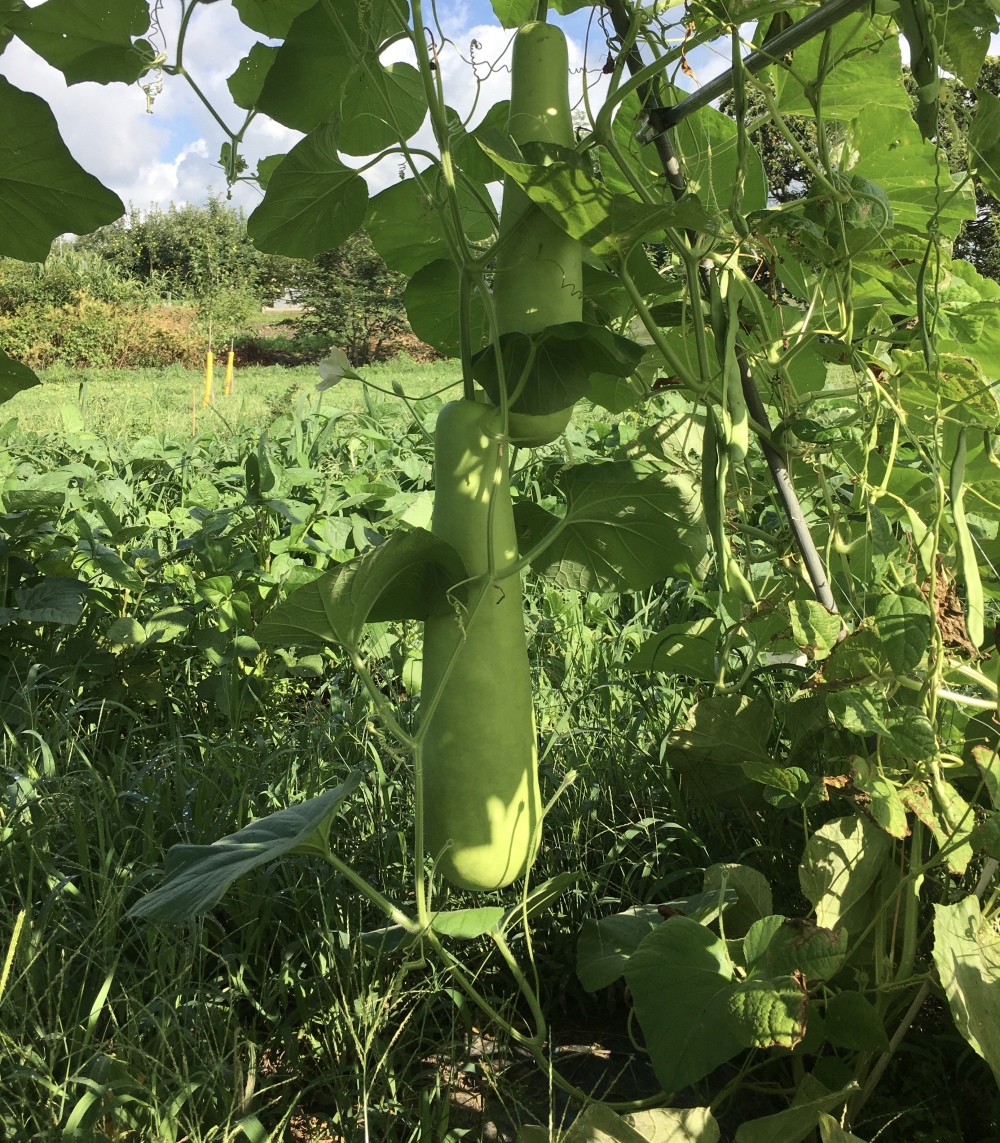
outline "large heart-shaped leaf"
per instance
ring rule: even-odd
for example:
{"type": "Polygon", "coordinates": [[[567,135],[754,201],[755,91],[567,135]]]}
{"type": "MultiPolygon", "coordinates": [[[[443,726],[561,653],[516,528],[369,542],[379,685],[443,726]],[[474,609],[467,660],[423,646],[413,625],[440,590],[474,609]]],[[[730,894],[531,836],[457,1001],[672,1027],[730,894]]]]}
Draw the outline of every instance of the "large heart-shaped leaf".
{"type": "Polygon", "coordinates": [[[467,577],[461,559],[452,547],[422,528],[409,531],[395,531],[388,540],[292,592],[286,600],[276,606],[257,627],[255,637],[262,643],[281,645],[333,644],[355,649],[365,622],[426,618],[430,615],[448,614],[452,604],[449,590],[467,577]]]}
{"type": "Polygon", "coordinates": [[[343,153],[356,156],[372,155],[398,142],[408,140],[418,130],[426,114],[427,103],[422,81],[418,70],[406,62],[394,62],[385,67],[359,68],[348,78],[343,90],[340,112],[340,148],[343,153]]]}
{"type": "MultiPolygon", "coordinates": [[[[450,357],[458,357],[460,353],[460,276],[458,266],[450,259],[437,259],[417,271],[410,279],[405,290],[404,301],[411,330],[421,340],[450,357]]],[[[486,339],[487,323],[484,301],[476,291],[470,302],[470,342],[473,349],[478,349],[486,339]]]]}
{"type": "Polygon", "coordinates": [[[40,384],[40,380],[28,366],[10,357],[0,349],[0,404],[12,399],[17,393],[40,384]]]}
{"type": "Polygon", "coordinates": [[[231,0],[242,22],[246,26],[272,39],[285,39],[294,20],[305,11],[315,6],[318,0],[231,0]]]}
{"type": "Polygon", "coordinates": [[[339,786],[319,796],[252,822],[242,829],[210,845],[174,845],[167,853],[164,882],[129,909],[130,917],[143,917],[169,923],[179,923],[213,907],[236,878],[256,868],[290,854],[324,854],[330,825],[339,805],[359,784],[362,775],[357,771],[339,786]]]}
{"type": "MultiPolygon", "coordinates": [[[[642,346],[603,327],[581,322],[569,322],[546,327],[531,334],[512,332],[501,335],[499,342],[508,392],[520,391],[511,405],[511,411],[536,416],[543,416],[571,406],[588,391],[590,379],[594,374],[628,378],[645,355],[642,346]]],[[[487,346],[473,358],[473,375],[497,406],[501,403],[497,355],[493,346],[487,346]]]]}
{"type": "Polygon", "coordinates": [[[256,43],[251,48],[247,56],[242,59],[236,69],[228,78],[227,84],[234,101],[238,106],[249,110],[255,106],[274,60],[278,49],[261,43],[256,43]]]}
{"type": "Polygon", "coordinates": [[[561,519],[525,500],[514,507],[520,550],[527,551],[548,537],[551,541],[532,560],[533,569],[563,587],[584,591],[616,591],[641,590],[666,577],[699,575],[707,548],[702,522],[700,498],[691,483],[682,477],[647,476],[638,478],[629,464],[576,465],[560,478],[568,499],[566,514],[561,519]]]}
{"type": "Polygon", "coordinates": [[[865,904],[875,880],[883,870],[885,861],[893,846],[890,838],[876,826],[861,816],[849,816],[832,820],[816,831],[807,842],[799,869],[799,878],[802,891],[815,908],[817,924],[832,930],[842,924],[849,932],[858,932],[863,926],[855,913],[857,906],[865,904]]]}
{"type": "Polygon", "coordinates": [[[85,234],[120,217],[125,212],[121,199],[76,163],[62,141],[53,114],[41,97],[19,90],[0,75],[0,254],[27,261],[44,262],[55,237],[66,232],[85,234]]]}
{"type": "Polygon", "coordinates": [[[324,124],[296,144],[269,176],[264,199],[247,220],[247,232],[259,250],[291,257],[310,258],[340,245],[363,223],[368,204],[368,189],[364,179],[341,162],[337,152],[335,125],[324,124]]]}
{"type": "Polygon", "coordinates": [[[145,40],[133,45],[133,38],[144,35],[150,29],[149,5],[143,0],[47,0],[38,6],[26,9],[10,21],[10,28],[47,62],[62,72],[69,85],[91,80],[102,84],[113,82],[133,83],[147,69],[156,53],[145,40]]]}

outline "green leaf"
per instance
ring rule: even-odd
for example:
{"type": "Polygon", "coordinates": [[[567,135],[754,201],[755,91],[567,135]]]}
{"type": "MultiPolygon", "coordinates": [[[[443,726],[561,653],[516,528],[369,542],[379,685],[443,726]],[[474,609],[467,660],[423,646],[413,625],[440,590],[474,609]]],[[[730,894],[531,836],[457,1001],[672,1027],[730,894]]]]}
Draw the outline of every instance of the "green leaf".
{"type": "Polygon", "coordinates": [[[120,217],[125,209],[119,197],[82,169],[66,149],[49,106],[38,96],[19,90],[0,75],[0,254],[26,261],[41,262],[47,258],[53,239],[66,232],[85,234],[120,217]]]}
{"type": "Polygon", "coordinates": [[[972,751],[975,764],[981,775],[987,792],[995,809],[1000,810],[1000,753],[993,749],[982,746],[975,746],[972,751]]]}
{"type": "Polygon", "coordinates": [[[355,70],[344,85],[340,113],[340,148],[343,153],[354,156],[372,155],[388,147],[407,140],[419,129],[427,112],[427,102],[422,80],[416,68],[405,62],[394,62],[385,67],[355,70]]]}
{"type": "Polygon", "coordinates": [[[880,675],[883,668],[884,653],[878,634],[869,628],[861,627],[850,634],[836,646],[823,665],[822,671],[824,682],[836,684],[843,683],[862,683],[880,675]]]}
{"type": "Polygon", "coordinates": [[[637,673],[657,671],[675,675],[684,675],[704,681],[716,680],[715,651],[721,625],[717,617],[671,625],[645,641],[625,663],[625,670],[637,673]]]}
{"type": "Polygon", "coordinates": [[[622,975],[628,960],[648,934],[664,922],[655,906],[639,906],[611,916],[595,919],[587,919],[583,924],[577,946],[577,974],[585,990],[593,992],[612,984],[622,975]]]}
{"type": "Polygon", "coordinates": [[[954,239],[967,220],[976,217],[975,194],[971,185],[957,193],[946,163],[939,161],[934,144],[923,139],[912,119],[908,103],[906,108],[886,105],[870,105],[860,113],[851,128],[849,145],[859,157],[850,172],[869,179],[886,191],[893,210],[895,228],[914,230],[923,236],[932,217],[942,233],[954,239]]]}
{"type": "MultiPolygon", "coordinates": [[[[345,83],[355,70],[355,52],[363,56],[372,71],[378,68],[378,47],[387,36],[403,29],[396,8],[390,2],[371,5],[329,5],[322,0],[294,18],[266,79],[256,108],[285,126],[300,131],[312,131],[339,113],[345,83]]],[[[258,0],[263,8],[273,0],[258,0]]]]}
{"type": "Polygon", "coordinates": [[[146,71],[155,53],[147,42],[133,43],[133,37],[141,36],[148,31],[150,24],[148,5],[142,0],[47,0],[43,4],[24,10],[8,22],[11,30],[48,63],[62,72],[68,85],[89,81],[105,84],[112,82],[132,83],[146,71]]]}
{"type": "Polygon", "coordinates": [[[473,939],[490,932],[498,932],[505,910],[498,906],[470,908],[435,913],[432,917],[431,924],[434,931],[442,935],[456,939],[473,939]]]}
{"type": "Polygon", "coordinates": [[[888,1052],[889,1040],[882,1022],[870,1001],[859,992],[844,991],[835,995],[827,1002],[825,1010],[825,1030],[827,1041],[835,1047],[851,1050],[871,1052],[888,1052]]]}
{"type": "Polygon", "coordinates": [[[0,404],[7,402],[20,392],[41,384],[40,380],[34,372],[26,365],[10,357],[0,348],[0,404]]]}
{"type": "Polygon", "coordinates": [[[231,0],[243,24],[271,39],[285,39],[296,17],[316,5],[316,0],[231,0]]]}
{"type": "Polygon", "coordinates": [[[337,566],[291,593],[286,600],[276,606],[258,626],[254,636],[262,643],[300,646],[327,643],[355,649],[365,623],[449,614],[452,607],[449,588],[467,577],[463,564],[453,547],[419,527],[410,531],[395,531],[386,541],[355,558],[337,566]]]}
{"type": "Polygon", "coordinates": [[[875,688],[850,688],[831,692],[826,695],[827,706],[837,725],[850,732],[859,735],[884,734],[888,733],[885,723],[888,717],[888,706],[883,693],[875,688]]]}
{"type": "Polygon", "coordinates": [[[812,1077],[807,1075],[795,1096],[792,1106],[778,1113],[743,1123],[736,1131],[735,1143],[800,1143],[817,1127],[821,1113],[832,1111],[842,1105],[858,1088],[854,1083],[838,1092],[830,1092],[812,1077]]]}
{"type": "Polygon", "coordinates": [[[650,205],[611,191],[581,164],[581,159],[570,149],[551,144],[529,143],[520,149],[508,138],[497,132],[484,132],[479,142],[495,163],[515,180],[535,203],[568,234],[599,255],[623,258],[643,239],[668,228],[710,232],[712,223],[702,205],[692,195],[681,200],[650,205]]]}
{"type": "Polygon", "coordinates": [[[825,1113],[820,1115],[819,1120],[821,1143],[866,1143],[855,1135],[843,1129],[835,1118],[825,1113]]]}
{"type": "Polygon", "coordinates": [[[255,42],[248,54],[240,62],[236,69],[227,79],[227,85],[236,105],[247,110],[252,109],[256,104],[267,76],[273,64],[278,48],[255,42]]]}
{"type": "Polygon", "coordinates": [[[312,132],[294,146],[269,177],[264,199],[247,220],[247,231],[257,248],[268,253],[280,253],[289,257],[310,258],[340,245],[363,224],[368,204],[368,190],[364,179],[340,161],[336,147],[336,129],[328,124],[312,132]]]}
{"type": "Polygon", "coordinates": [[[799,971],[809,981],[824,981],[834,977],[843,965],[847,954],[848,936],[844,929],[833,930],[820,927],[803,918],[780,918],[766,917],[752,927],[745,940],[744,947],[748,970],[757,971],[768,977],[790,976],[799,971]]]}
{"type": "Polygon", "coordinates": [[[740,982],[728,997],[728,1010],[736,1037],[746,1048],[794,1048],[805,1036],[808,1005],[808,993],[803,979],[797,979],[789,975],[768,979],[752,977],[740,982]]]}
{"type": "Polygon", "coordinates": [[[657,1079],[665,1091],[676,1091],[696,1082],[741,1051],[741,1042],[731,1027],[728,1005],[733,989],[733,969],[723,941],[702,925],[685,917],[671,917],[647,936],[626,963],[625,976],[657,1079]]]}
{"type": "Polygon", "coordinates": [[[138,918],[143,917],[167,923],[179,923],[214,907],[233,881],[245,873],[290,854],[324,854],[330,825],[339,805],[359,784],[362,775],[356,771],[341,785],[321,795],[262,818],[210,845],[175,845],[168,851],[163,883],[132,906],[127,916],[138,918]]]}
{"type": "Polygon", "coordinates": [[[718,1143],[720,1136],[720,1127],[708,1107],[695,1107],[691,1108],[659,1108],[636,1112],[623,1117],[625,1121],[639,1133],[647,1143],[718,1143]]]}
{"type": "Polygon", "coordinates": [[[847,122],[869,107],[910,111],[910,97],[903,85],[901,53],[893,25],[885,18],[872,18],[868,12],[845,16],[826,36],[815,36],[794,52],[789,70],[774,68],[773,74],[779,109],[787,113],[813,113],[804,85],[815,83],[825,60],[836,64],[822,84],[822,111],[825,118],[847,122]]]}
{"type": "Polygon", "coordinates": [[[484,184],[503,179],[503,173],[478,144],[480,134],[506,128],[509,115],[509,100],[502,100],[490,107],[477,126],[469,133],[463,128],[457,112],[450,108],[446,108],[452,143],[454,163],[474,182],[484,184]]]}
{"type": "Polygon", "coordinates": [[[829,611],[819,603],[813,600],[793,600],[788,604],[794,641],[813,659],[825,658],[835,646],[842,627],[842,620],[840,616],[829,611]]]}
{"type": "MultiPolygon", "coordinates": [[[[17,588],[13,594],[17,606],[13,608],[0,607],[0,626],[17,621],[35,624],[48,624],[76,626],[82,618],[87,585],[71,577],[45,576],[28,586],[17,588]]],[[[9,492],[4,498],[9,500],[9,492]]]]}
{"type": "MultiPolygon", "coordinates": [[[[365,221],[365,227],[378,253],[390,268],[411,276],[424,266],[436,260],[450,258],[450,251],[436,201],[423,192],[414,178],[395,183],[372,198],[365,221]]],[[[480,188],[482,199],[478,198],[462,183],[458,192],[460,213],[466,234],[473,240],[482,240],[492,236],[495,221],[482,203],[490,201],[485,188],[480,188]]]]}
{"type": "Polygon", "coordinates": [[[258,161],[255,178],[261,189],[266,191],[268,185],[271,177],[286,155],[283,153],[264,157],[258,161]]]}
{"type": "Polygon", "coordinates": [[[511,29],[533,20],[537,11],[537,0],[490,0],[494,12],[502,27],[511,29]]]}
{"type": "Polygon", "coordinates": [[[735,863],[718,863],[710,866],[704,871],[703,892],[708,895],[724,892],[735,894],[736,900],[727,909],[725,915],[725,929],[728,938],[743,937],[755,922],[771,913],[773,906],[771,888],[765,876],[752,867],[735,863]]]}
{"type": "Polygon", "coordinates": [[[552,540],[531,562],[532,569],[563,587],[583,591],[616,591],[641,590],[669,576],[697,574],[707,549],[702,526],[700,497],[686,478],[649,476],[637,479],[628,462],[576,466],[563,472],[561,482],[567,494],[566,515],[560,520],[529,502],[519,502],[514,509],[520,549],[526,551],[552,532],[552,540]]]}
{"type": "MultiPolygon", "coordinates": [[[[640,345],[603,327],[580,322],[568,322],[546,327],[531,334],[512,332],[500,335],[500,347],[508,390],[512,392],[524,382],[521,391],[511,405],[511,411],[536,416],[543,416],[571,406],[587,392],[591,375],[598,373],[626,378],[636,369],[645,352],[640,345]]],[[[473,375],[497,406],[502,402],[495,349],[491,344],[477,353],[472,362],[473,375]]]]}
{"type": "Polygon", "coordinates": [[[938,755],[937,737],[934,727],[927,717],[921,712],[911,710],[892,719],[887,726],[893,750],[907,761],[925,761],[935,759],[938,755]]]}
{"type": "Polygon", "coordinates": [[[968,139],[972,171],[981,181],[986,190],[995,197],[1000,197],[1000,98],[985,89],[976,89],[976,113],[968,134],[968,139]]]}
{"type": "Polygon", "coordinates": [[[896,786],[886,778],[873,760],[855,757],[852,761],[852,779],[854,786],[870,799],[866,808],[879,826],[891,836],[901,840],[908,836],[910,832],[907,821],[906,810],[896,786]]]}
{"type": "Polygon", "coordinates": [[[847,816],[830,821],[814,833],[807,842],[799,870],[799,880],[803,893],[815,908],[817,925],[833,930],[842,924],[849,932],[859,932],[856,917],[852,910],[865,899],[883,869],[893,844],[884,832],[861,816],[847,816]]]}
{"type": "Polygon", "coordinates": [[[918,590],[914,589],[891,595],[883,596],[877,604],[876,613],[877,629],[890,665],[896,674],[904,674],[915,669],[921,661],[928,648],[931,634],[931,617],[927,603],[918,590]]]}
{"type": "MultiPolygon", "coordinates": [[[[436,260],[417,270],[407,284],[404,297],[407,316],[412,332],[422,341],[450,357],[459,357],[461,352],[460,333],[460,274],[458,268],[450,258],[436,260]]],[[[474,292],[470,302],[470,343],[474,350],[479,349],[486,340],[488,330],[484,301],[478,292],[474,292]]]]}
{"type": "Polygon", "coordinates": [[[0,54],[4,51],[13,37],[14,33],[10,25],[14,17],[25,10],[26,6],[22,0],[0,0],[0,54]]]}
{"type": "Polygon", "coordinates": [[[668,761],[696,766],[703,762],[715,762],[737,767],[748,760],[768,764],[773,760],[768,745],[773,719],[771,706],[762,699],[733,694],[714,696],[700,701],[690,709],[685,727],[674,731],[664,743],[664,756],[668,761]]]}
{"type": "Polygon", "coordinates": [[[973,1048],[987,1063],[1000,1084],[1000,934],[991,922],[982,916],[978,898],[971,895],[955,905],[934,905],[934,938],[933,957],[957,1029],[973,1048]]]}

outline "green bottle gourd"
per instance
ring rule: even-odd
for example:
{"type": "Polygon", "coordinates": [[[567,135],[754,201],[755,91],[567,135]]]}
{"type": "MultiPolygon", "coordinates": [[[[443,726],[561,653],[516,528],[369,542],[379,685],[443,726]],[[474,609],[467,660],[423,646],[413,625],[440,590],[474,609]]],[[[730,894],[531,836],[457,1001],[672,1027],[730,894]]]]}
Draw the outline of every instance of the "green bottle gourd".
{"type": "MultiPolygon", "coordinates": [[[[532,201],[510,176],[505,177],[500,222],[500,235],[508,234],[517,222],[521,225],[500,250],[494,275],[493,294],[499,333],[517,332],[531,333],[551,325],[582,321],[582,252],[580,243],[570,237],[532,201]]],[[[507,132],[518,145],[538,141],[572,147],[574,136],[568,93],[568,53],[564,34],[558,27],[537,20],[521,27],[515,37],[512,52],[512,88],[507,132]]],[[[567,426],[572,413],[572,407],[544,416],[510,413],[507,433],[512,442],[532,448],[555,440],[567,426]]]]}
{"type": "MultiPolygon", "coordinates": [[[[457,658],[425,730],[422,750],[424,835],[427,852],[439,859],[438,870],[454,884],[477,892],[507,886],[525,871],[533,856],[532,845],[541,814],[534,718],[519,572],[491,586],[478,608],[472,608],[483,580],[469,584],[470,613],[427,618],[424,631],[422,702],[435,694],[457,649],[457,658]]],[[[472,578],[488,574],[490,526],[495,568],[502,569],[518,558],[508,477],[508,448],[499,435],[499,410],[464,399],[447,405],[439,413],[435,438],[435,498],[431,531],[458,549],[472,578]]]]}

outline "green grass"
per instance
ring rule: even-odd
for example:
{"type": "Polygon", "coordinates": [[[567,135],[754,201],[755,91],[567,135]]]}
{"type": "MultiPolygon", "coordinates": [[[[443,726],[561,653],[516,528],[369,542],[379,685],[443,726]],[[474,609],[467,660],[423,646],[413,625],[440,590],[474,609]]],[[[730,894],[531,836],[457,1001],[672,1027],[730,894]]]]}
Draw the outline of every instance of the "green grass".
{"type": "MultiPolygon", "coordinates": [[[[192,435],[192,403],[196,433],[208,430],[220,435],[243,428],[263,428],[294,405],[299,394],[313,392],[319,379],[315,366],[288,368],[273,366],[248,368],[236,371],[233,397],[221,396],[225,362],[215,370],[215,403],[203,409],[204,374],[177,366],[162,369],[112,370],[52,369],[42,375],[43,385],[19,394],[3,408],[4,418],[17,417],[20,429],[47,433],[71,426],[81,410],[85,429],[110,440],[123,440],[165,430],[192,435]]],[[[460,366],[451,360],[421,365],[402,355],[391,362],[362,368],[359,372],[371,384],[390,391],[397,380],[409,397],[419,398],[460,380],[460,366]]],[[[324,396],[324,407],[356,412],[367,409],[362,384],[347,380],[324,396]]],[[[369,389],[369,398],[379,417],[404,409],[398,398],[369,389]]]]}

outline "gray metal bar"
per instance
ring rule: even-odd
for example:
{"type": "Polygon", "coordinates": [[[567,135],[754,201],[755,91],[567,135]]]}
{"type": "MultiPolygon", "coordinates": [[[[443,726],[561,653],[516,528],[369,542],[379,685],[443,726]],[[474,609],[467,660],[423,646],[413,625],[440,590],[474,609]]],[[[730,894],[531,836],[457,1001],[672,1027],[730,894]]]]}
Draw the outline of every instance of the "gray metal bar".
{"type": "MultiPolygon", "coordinates": [[[[847,16],[869,5],[872,0],[829,0],[818,9],[779,33],[764,46],[748,55],[741,64],[745,71],[754,74],[773,64],[816,35],[825,31],[847,16]]],[[[647,124],[639,133],[639,142],[648,143],[676,126],[691,114],[732,90],[734,83],[734,74],[732,67],[705,84],[696,92],[671,107],[648,108],[646,112],[647,124]]]]}

